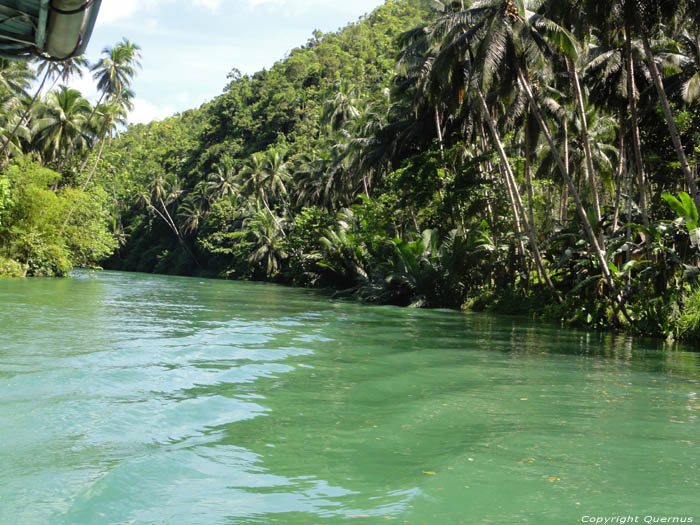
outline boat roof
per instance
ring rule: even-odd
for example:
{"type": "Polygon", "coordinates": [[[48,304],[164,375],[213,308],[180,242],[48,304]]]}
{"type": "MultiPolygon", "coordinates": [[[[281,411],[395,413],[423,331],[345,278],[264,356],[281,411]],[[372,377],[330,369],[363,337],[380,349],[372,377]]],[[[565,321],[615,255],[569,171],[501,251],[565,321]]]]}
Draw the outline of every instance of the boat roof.
{"type": "MultiPolygon", "coordinates": [[[[0,0],[0,58],[18,59],[27,60],[37,56],[59,60],[70,58],[82,54],[87,46],[98,13],[101,0],[85,0],[79,3],[79,7],[69,12],[55,7],[56,0],[0,0]],[[52,56],[47,50],[47,42],[50,31],[65,31],[65,27],[60,24],[50,28],[50,18],[55,13],[62,15],[75,15],[79,13],[84,17],[80,33],[76,38],[77,45],[74,52],[69,56],[52,56]]],[[[72,36],[59,33],[59,36],[72,36]]]]}

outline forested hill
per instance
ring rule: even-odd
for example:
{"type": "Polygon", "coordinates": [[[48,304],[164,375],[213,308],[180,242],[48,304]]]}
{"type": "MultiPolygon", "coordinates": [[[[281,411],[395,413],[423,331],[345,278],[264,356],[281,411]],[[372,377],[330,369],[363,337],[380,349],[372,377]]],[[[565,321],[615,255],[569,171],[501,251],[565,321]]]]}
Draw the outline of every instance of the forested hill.
{"type": "MultiPolygon", "coordinates": [[[[242,224],[255,219],[249,213],[257,211],[265,222],[264,208],[290,208],[292,201],[303,203],[297,191],[323,193],[329,209],[335,208],[339,195],[347,205],[354,200],[356,189],[344,166],[328,188],[313,188],[312,174],[326,164],[345,161],[356,147],[340,129],[348,120],[363,119],[363,126],[378,127],[389,106],[389,90],[392,85],[400,35],[434,16],[421,1],[392,1],[333,34],[316,31],[306,44],[291,51],[285,59],[253,75],[243,75],[233,68],[223,94],[202,107],[159,122],[133,126],[103,154],[99,170],[113,180],[122,205],[125,244],[107,264],[109,268],[183,274],[200,274],[241,278],[280,278],[286,262],[276,245],[261,261],[249,262],[256,243],[239,235],[242,224]],[[308,172],[308,181],[303,181],[302,171],[308,172]],[[146,192],[149,199],[138,199],[146,192]]],[[[278,218],[278,234],[268,234],[275,242],[290,217],[278,218]]]]}
{"type": "MultiPolygon", "coordinates": [[[[697,0],[618,0],[600,1],[460,0],[448,3],[389,0],[371,14],[335,33],[317,34],[270,69],[246,76],[233,69],[221,96],[199,108],[157,123],[132,126],[118,138],[119,118],[131,97],[128,85],[110,84],[110,63],[131,79],[136,48],[125,39],[105,61],[92,67],[107,103],[93,109],[72,90],[61,88],[22,116],[26,100],[0,115],[0,129],[8,138],[0,181],[0,274],[61,274],[72,265],[102,265],[106,268],[237,279],[252,279],[331,289],[375,303],[481,309],[530,314],[599,328],[622,327],[647,335],[700,340],[700,304],[698,159],[700,155],[700,7],[697,0]],[[69,135],[56,115],[76,115],[69,135]]],[[[23,78],[27,68],[0,64],[3,78],[23,78]]],[[[0,97],[22,91],[0,83],[0,97]]]]}

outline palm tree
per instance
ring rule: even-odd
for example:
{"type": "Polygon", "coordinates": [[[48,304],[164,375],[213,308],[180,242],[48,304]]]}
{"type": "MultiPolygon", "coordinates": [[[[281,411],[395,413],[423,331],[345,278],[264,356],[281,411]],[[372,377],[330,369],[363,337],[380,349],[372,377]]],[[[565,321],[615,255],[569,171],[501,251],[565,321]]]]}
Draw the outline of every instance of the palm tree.
{"type": "MultiPolygon", "coordinates": [[[[645,62],[641,42],[627,38],[624,29],[606,26],[607,21],[601,21],[597,24],[608,28],[601,32],[596,44],[589,48],[584,73],[592,81],[591,97],[595,104],[619,115],[620,138],[621,144],[630,143],[632,152],[629,157],[633,159],[637,181],[640,210],[643,224],[649,225],[649,218],[647,200],[647,180],[641,148],[641,138],[637,108],[640,92],[645,91],[651,83],[650,74],[645,62]],[[630,141],[625,141],[626,129],[630,135],[630,141]]],[[[626,158],[624,148],[621,152],[621,161],[626,158]]]]}
{"type": "MultiPolygon", "coordinates": [[[[85,192],[95,173],[103,152],[104,147],[107,137],[118,131],[118,126],[126,124],[124,108],[116,104],[102,104],[98,109],[98,114],[101,120],[98,124],[102,137],[97,155],[93,166],[89,175],[81,187],[81,192],[85,192]]],[[[64,222],[61,232],[63,232],[76,208],[72,206],[64,222]]],[[[86,160],[80,168],[81,174],[89,157],[89,152],[87,153],[86,160]]]]}
{"type": "MultiPolygon", "coordinates": [[[[512,91],[512,86],[525,81],[521,69],[520,60],[541,58],[541,52],[530,41],[531,32],[540,35],[532,20],[536,16],[526,11],[524,3],[511,0],[486,0],[474,3],[468,9],[447,15],[439,21],[431,31],[439,40],[441,49],[436,53],[435,69],[442,70],[451,85],[462,85],[459,89],[450,91],[457,94],[458,103],[475,101],[481,117],[486,123],[501,161],[500,168],[503,173],[512,207],[517,230],[525,232],[529,238],[538,273],[542,276],[553,295],[561,302],[561,297],[544,268],[544,264],[537,245],[537,236],[533,225],[529,220],[498,128],[498,124],[488,104],[485,93],[497,84],[502,92],[506,86],[512,91]],[[524,43],[529,56],[523,57],[517,52],[524,43]]],[[[530,92],[530,104],[535,103],[535,99],[530,92]]]]}
{"type": "Polygon", "coordinates": [[[44,73],[54,79],[49,91],[52,91],[59,80],[66,84],[72,79],[76,77],[83,78],[84,70],[90,67],[88,60],[81,56],[76,56],[61,61],[47,60],[42,60],[37,68],[37,73],[40,75],[44,73]]]}
{"type": "Polygon", "coordinates": [[[0,91],[8,91],[19,96],[26,96],[29,88],[35,78],[35,74],[28,66],[26,62],[18,62],[0,58],[0,91]]]}
{"type": "MultiPolygon", "coordinates": [[[[27,91],[35,78],[34,74],[24,62],[17,62],[0,59],[0,94],[9,97],[8,103],[5,109],[12,107],[18,112],[21,105],[14,103],[27,95],[27,91]]],[[[27,118],[34,104],[39,96],[50,73],[47,72],[44,77],[39,87],[30,101],[27,105],[22,116],[17,119],[12,119],[14,124],[10,133],[2,133],[6,135],[4,143],[0,152],[0,157],[4,166],[7,158],[6,153],[13,141],[20,128],[27,125],[27,118]]]]}
{"type": "Polygon", "coordinates": [[[121,42],[112,47],[105,47],[102,52],[103,57],[91,67],[91,71],[97,83],[97,87],[101,94],[96,107],[100,105],[105,97],[111,98],[121,101],[128,101],[130,97],[125,96],[129,89],[137,68],[140,67],[141,47],[125,38],[121,42]]]}
{"type": "Polygon", "coordinates": [[[200,224],[206,216],[209,197],[209,193],[204,183],[200,181],[195,187],[193,191],[186,196],[178,207],[177,213],[184,221],[182,230],[186,233],[191,233],[197,230],[200,224]]]}
{"type": "MultiPolygon", "coordinates": [[[[126,110],[119,104],[113,102],[104,104],[96,108],[99,121],[97,124],[98,128],[98,136],[101,135],[100,145],[93,166],[89,175],[82,187],[83,192],[94,175],[102,155],[105,143],[108,137],[111,137],[118,133],[119,127],[126,125],[126,110]]],[[[82,172],[85,165],[85,161],[80,171],[82,172]]]]}
{"type": "Polygon", "coordinates": [[[254,195],[258,197],[266,210],[275,221],[282,235],[287,236],[280,222],[273,213],[269,203],[269,197],[282,197],[285,208],[289,208],[286,201],[287,191],[285,185],[290,178],[288,164],[284,159],[284,154],[275,148],[261,153],[256,153],[252,155],[248,163],[241,171],[238,176],[241,181],[240,190],[244,195],[254,195]]]}
{"type": "Polygon", "coordinates": [[[228,163],[224,162],[214,165],[215,171],[209,174],[206,186],[209,197],[212,201],[229,196],[234,195],[240,191],[236,182],[237,175],[234,169],[228,163]]]}
{"type": "Polygon", "coordinates": [[[633,11],[634,19],[639,36],[642,41],[647,62],[672,141],[687,185],[697,208],[700,209],[700,193],[689,163],[686,156],[679,132],[676,125],[668,98],[664,89],[663,78],[656,63],[656,58],[653,52],[650,41],[650,35],[659,30],[663,21],[673,15],[673,11],[668,10],[674,7],[674,2],[653,2],[649,0],[639,0],[633,11]]]}
{"type": "Polygon", "coordinates": [[[587,237],[596,258],[604,279],[611,291],[615,292],[615,286],[603,248],[596,235],[579,194],[569,175],[568,170],[555,145],[551,131],[534,94],[529,75],[525,67],[537,64],[541,66],[547,63],[545,54],[557,51],[568,57],[576,57],[576,47],[568,32],[550,20],[546,19],[540,14],[527,10],[528,3],[523,0],[505,0],[505,2],[487,2],[490,13],[483,18],[486,29],[482,36],[477,49],[476,57],[482,59],[481,84],[486,88],[497,75],[504,76],[497,68],[505,66],[511,68],[514,76],[526,95],[531,110],[542,132],[554,155],[557,167],[568,187],[574,201],[587,237]]]}
{"type": "Polygon", "coordinates": [[[337,94],[324,105],[321,122],[327,124],[332,131],[336,131],[344,127],[350,121],[358,117],[360,113],[359,107],[361,104],[359,88],[347,80],[339,81],[337,94]]]}
{"type": "Polygon", "coordinates": [[[27,124],[26,118],[21,114],[24,107],[20,98],[6,92],[0,96],[0,107],[2,110],[2,119],[0,119],[0,136],[5,144],[5,153],[0,162],[0,167],[4,167],[8,160],[12,156],[17,156],[23,154],[23,143],[27,144],[31,142],[31,132],[27,124]]]}
{"type": "Polygon", "coordinates": [[[158,173],[152,179],[148,187],[148,193],[141,194],[139,200],[150,210],[161,218],[175,235],[180,245],[199,267],[199,262],[187,245],[182,235],[181,230],[175,222],[169,209],[170,206],[177,203],[181,198],[184,193],[181,186],[181,181],[174,175],[167,175],[163,173],[158,173]]]}
{"type": "Polygon", "coordinates": [[[250,218],[246,219],[245,224],[247,230],[254,239],[255,249],[249,258],[250,262],[262,264],[268,278],[272,277],[278,273],[287,254],[283,247],[283,243],[285,238],[284,231],[281,224],[282,219],[276,218],[271,212],[262,210],[258,208],[250,218]]]}
{"type": "Polygon", "coordinates": [[[330,164],[330,154],[326,148],[314,148],[311,152],[305,153],[299,158],[293,171],[294,188],[295,190],[294,199],[297,206],[329,206],[332,202],[327,198],[323,178],[330,164]]]}
{"type": "Polygon", "coordinates": [[[64,164],[74,153],[86,150],[90,142],[90,134],[86,128],[92,108],[87,100],[83,98],[80,92],[62,85],[58,91],[49,93],[39,106],[35,108],[35,120],[31,130],[34,139],[49,161],[57,163],[59,172],[64,164]]]}
{"type": "Polygon", "coordinates": [[[683,98],[686,103],[691,103],[700,100],[700,33],[692,34],[685,28],[680,37],[681,44],[685,50],[687,75],[689,77],[683,82],[682,94],[683,98]]]}

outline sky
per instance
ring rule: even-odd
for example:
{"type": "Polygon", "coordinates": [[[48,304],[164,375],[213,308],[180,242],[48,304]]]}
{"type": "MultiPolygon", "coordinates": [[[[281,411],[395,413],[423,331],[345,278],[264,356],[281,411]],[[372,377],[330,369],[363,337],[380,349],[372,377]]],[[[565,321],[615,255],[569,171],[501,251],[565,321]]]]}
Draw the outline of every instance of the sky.
{"type": "MultiPolygon", "coordinates": [[[[197,107],[220,94],[227,83],[227,75],[234,68],[249,74],[271,66],[294,48],[306,43],[316,28],[324,32],[336,31],[382,4],[384,0],[103,0],[96,26],[85,56],[92,62],[97,61],[103,49],[126,38],[142,47],[142,67],[134,81],[135,108],[129,118],[130,123],[147,122],[164,118],[178,112],[197,107]]],[[[94,102],[97,98],[94,82],[88,73],[82,78],[69,83],[94,102]]]]}

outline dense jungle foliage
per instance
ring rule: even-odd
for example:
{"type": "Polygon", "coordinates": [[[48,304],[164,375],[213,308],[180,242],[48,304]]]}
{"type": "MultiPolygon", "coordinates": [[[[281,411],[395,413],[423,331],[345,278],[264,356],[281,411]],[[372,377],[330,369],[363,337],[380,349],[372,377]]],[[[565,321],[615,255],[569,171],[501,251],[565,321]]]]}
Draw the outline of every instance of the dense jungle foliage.
{"type": "MultiPolygon", "coordinates": [[[[340,294],[388,304],[481,309],[530,314],[597,327],[624,327],[639,333],[689,339],[700,335],[697,168],[700,151],[700,4],[696,1],[613,0],[609,1],[466,0],[449,3],[389,0],[377,10],[336,33],[318,33],[271,68],[248,76],[234,69],[222,95],[203,106],[157,123],[131,126],[117,137],[132,95],[128,85],[138,64],[139,48],[127,41],[105,51],[103,61],[90,67],[104,96],[94,109],[75,92],[60,86],[32,105],[23,94],[33,74],[28,65],[2,64],[4,161],[0,184],[0,274],[62,274],[72,265],[101,265],[115,269],[259,280],[335,289],[340,294]]],[[[84,63],[53,65],[44,80],[78,73],[84,63]]]]}

